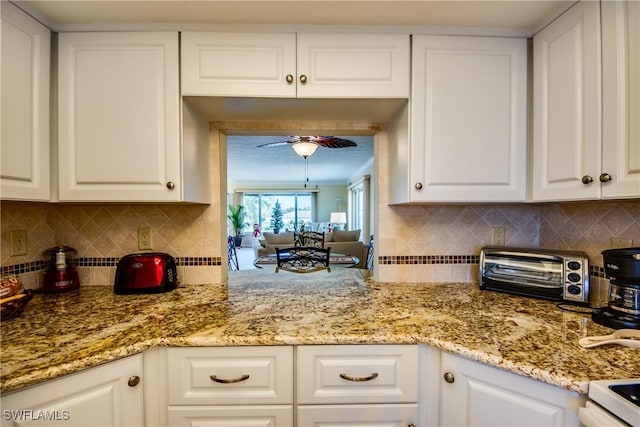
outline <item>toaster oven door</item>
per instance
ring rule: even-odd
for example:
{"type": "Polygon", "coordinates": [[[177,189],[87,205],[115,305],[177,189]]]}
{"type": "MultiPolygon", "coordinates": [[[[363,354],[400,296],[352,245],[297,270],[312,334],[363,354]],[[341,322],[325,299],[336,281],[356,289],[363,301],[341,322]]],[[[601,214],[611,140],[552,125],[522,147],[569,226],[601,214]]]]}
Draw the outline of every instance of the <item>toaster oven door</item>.
{"type": "Polygon", "coordinates": [[[538,254],[523,254],[511,253],[493,254],[483,254],[483,260],[481,264],[481,288],[501,291],[528,296],[541,297],[556,300],[562,300],[563,290],[563,260],[557,257],[538,254]]]}

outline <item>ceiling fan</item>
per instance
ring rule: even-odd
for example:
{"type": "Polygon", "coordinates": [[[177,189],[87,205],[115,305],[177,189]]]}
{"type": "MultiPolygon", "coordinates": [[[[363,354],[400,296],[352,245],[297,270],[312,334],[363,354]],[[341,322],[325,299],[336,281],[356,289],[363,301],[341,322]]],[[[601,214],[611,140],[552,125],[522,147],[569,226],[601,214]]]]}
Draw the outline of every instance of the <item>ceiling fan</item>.
{"type": "Polygon", "coordinates": [[[275,146],[291,144],[294,151],[299,155],[305,159],[305,180],[304,187],[307,188],[307,183],[309,182],[308,171],[308,157],[312,155],[320,145],[327,148],[336,148],[355,147],[358,145],[354,142],[346,139],[330,136],[289,136],[289,139],[283,141],[279,141],[258,145],[257,147],[275,146]]]}
{"type": "Polygon", "coordinates": [[[305,158],[311,155],[319,145],[326,148],[339,148],[354,147],[358,145],[355,142],[342,138],[330,136],[289,136],[288,140],[272,142],[259,145],[256,147],[276,146],[290,144],[292,144],[292,148],[301,156],[305,158]]]}

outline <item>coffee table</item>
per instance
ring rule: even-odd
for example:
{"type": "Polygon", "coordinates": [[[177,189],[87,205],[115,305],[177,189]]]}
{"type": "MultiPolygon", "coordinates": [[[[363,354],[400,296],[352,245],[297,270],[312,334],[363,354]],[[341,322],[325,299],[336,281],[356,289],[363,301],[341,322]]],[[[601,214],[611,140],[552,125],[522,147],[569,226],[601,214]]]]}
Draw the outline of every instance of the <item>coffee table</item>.
{"type": "MultiPolygon", "coordinates": [[[[330,259],[329,266],[337,268],[352,268],[360,263],[360,259],[357,257],[351,255],[339,253],[333,253],[333,251],[330,255],[330,259]]],[[[266,266],[277,266],[277,258],[275,253],[259,257],[254,260],[254,266],[258,268],[262,268],[266,266]]]]}

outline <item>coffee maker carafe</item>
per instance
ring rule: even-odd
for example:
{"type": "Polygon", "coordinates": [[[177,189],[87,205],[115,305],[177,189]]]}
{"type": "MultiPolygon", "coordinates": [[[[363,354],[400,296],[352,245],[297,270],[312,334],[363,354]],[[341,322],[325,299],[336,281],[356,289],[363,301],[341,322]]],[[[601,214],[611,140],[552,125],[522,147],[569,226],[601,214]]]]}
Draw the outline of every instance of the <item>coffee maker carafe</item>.
{"type": "Polygon", "coordinates": [[[44,292],[54,293],[68,291],[78,289],[80,284],[75,264],[75,257],[78,251],[68,246],[57,246],[44,251],[43,254],[46,258],[46,266],[43,284],[42,288],[44,292]]]}

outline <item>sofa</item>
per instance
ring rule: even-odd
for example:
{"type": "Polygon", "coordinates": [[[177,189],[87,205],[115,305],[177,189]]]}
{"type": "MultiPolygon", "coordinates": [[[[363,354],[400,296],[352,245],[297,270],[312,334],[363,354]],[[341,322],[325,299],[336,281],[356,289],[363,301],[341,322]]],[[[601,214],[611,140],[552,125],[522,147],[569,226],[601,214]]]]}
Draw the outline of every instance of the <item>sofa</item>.
{"type": "MultiPolygon", "coordinates": [[[[355,266],[357,268],[365,268],[368,246],[358,240],[362,230],[335,230],[330,233],[325,233],[324,247],[330,247],[332,252],[346,254],[354,256],[360,259],[360,263],[355,266]]],[[[284,248],[294,246],[294,233],[290,232],[277,234],[265,232],[256,249],[256,257],[259,257],[275,253],[277,248],[284,248]]]]}

